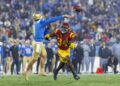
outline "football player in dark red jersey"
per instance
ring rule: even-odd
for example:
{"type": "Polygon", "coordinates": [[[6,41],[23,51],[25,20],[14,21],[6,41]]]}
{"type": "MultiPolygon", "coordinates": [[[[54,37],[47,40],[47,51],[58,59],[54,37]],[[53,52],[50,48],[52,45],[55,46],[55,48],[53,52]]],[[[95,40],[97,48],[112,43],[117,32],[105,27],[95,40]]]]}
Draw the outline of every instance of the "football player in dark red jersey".
{"type": "Polygon", "coordinates": [[[60,69],[64,67],[65,64],[69,67],[72,73],[75,80],[79,80],[81,78],[74,72],[72,64],[70,60],[70,49],[74,49],[75,45],[73,41],[75,37],[75,35],[70,28],[69,24],[67,23],[63,23],[62,28],[61,30],[57,29],[53,32],[50,34],[46,34],[45,37],[47,39],[51,37],[54,37],[55,36],[57,40],[58,46],[57,54],[58,53],[60,59],[60,63],[57,69],[55,70],[54,71],[54,80],[58,79],[57,78],[57,75],[60,69]]]}

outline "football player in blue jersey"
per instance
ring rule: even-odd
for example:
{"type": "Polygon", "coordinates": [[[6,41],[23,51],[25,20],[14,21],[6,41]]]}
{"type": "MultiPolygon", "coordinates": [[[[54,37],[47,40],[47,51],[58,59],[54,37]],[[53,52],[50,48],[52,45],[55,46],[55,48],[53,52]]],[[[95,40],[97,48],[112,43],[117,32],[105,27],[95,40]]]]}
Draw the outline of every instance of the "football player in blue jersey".
{"type": "Polygon", "coordinates": [[[34,20],[33,29],[33,35],[34,39],[32,44],[33,48],[33,52],[32,59],[28,65],[26,70],[24,74],[25,81],[26,80],[28,80],[28,77],[34,63],[37,61],[38,57],[41,57],[40,68],[40,73],[38,74],[45,76],[46,76],[45,69],[45,63],[47,54],[43,43],[44,38],[45,28],[46,26],[53,22],[55,22],[64,18],[71,18],[71,17],[70,15],[66,15],[58,16],[51,18],[47,18],[47,19],[41,14],[34,14],[33,16],[34,20]]]}
{"type": "Polygon", "coordinates": [[[32,58],[32,54],[33,50],[32,46],[30,44],[30,40],[26,40],[25,42],[25,46],[24,44],[22,51],[23,49],[23,72],[25,72],[25,70],[26,64],[30,62],[32,58]]]}

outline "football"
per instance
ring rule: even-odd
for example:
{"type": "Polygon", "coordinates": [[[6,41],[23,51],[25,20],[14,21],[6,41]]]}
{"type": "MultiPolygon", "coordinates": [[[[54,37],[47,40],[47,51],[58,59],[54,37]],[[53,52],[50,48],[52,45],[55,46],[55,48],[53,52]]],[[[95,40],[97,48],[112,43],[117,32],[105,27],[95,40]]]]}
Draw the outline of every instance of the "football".
{"type": "Polygon", "coordinates": [[[83,10],[80,6],[76,5],[78,6],[73,6],[74,11],[79,12],[83,11],[83,10]]]}

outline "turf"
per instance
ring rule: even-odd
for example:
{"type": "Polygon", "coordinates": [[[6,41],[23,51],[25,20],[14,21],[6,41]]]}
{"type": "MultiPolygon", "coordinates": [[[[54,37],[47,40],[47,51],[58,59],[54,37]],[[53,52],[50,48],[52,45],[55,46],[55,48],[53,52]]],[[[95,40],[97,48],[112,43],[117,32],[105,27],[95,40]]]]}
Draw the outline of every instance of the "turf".
{"type": "Polygon", "coordinates": [[[119,74],[117,75],[81,75],[81,79],[77,81],[75,81],[72,77],[72,76],[61,75],[59,76],[57,81],[54,81],[52,75],[51,76],[43,77],[44,76],[31,75],[29,81],[25,81],[23,77],[24,76],[18,75],[20,76],[0,76],[0,86],[120,86],[120,76],[119,74]]]}

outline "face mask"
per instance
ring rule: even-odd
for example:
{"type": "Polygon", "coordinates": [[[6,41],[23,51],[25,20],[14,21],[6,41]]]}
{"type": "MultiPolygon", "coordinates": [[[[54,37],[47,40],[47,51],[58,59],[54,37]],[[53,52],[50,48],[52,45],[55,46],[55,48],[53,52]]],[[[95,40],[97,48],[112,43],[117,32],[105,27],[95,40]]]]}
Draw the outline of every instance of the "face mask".
{"type": "Polygon", "coordinates": [[[61,32],[64,34],[69,30],[67,29],[64,27],[63,27],[61,32]]]}

